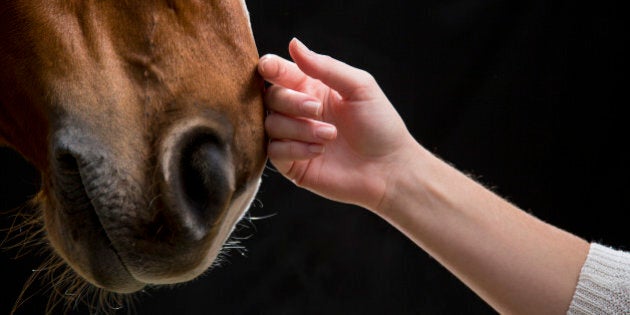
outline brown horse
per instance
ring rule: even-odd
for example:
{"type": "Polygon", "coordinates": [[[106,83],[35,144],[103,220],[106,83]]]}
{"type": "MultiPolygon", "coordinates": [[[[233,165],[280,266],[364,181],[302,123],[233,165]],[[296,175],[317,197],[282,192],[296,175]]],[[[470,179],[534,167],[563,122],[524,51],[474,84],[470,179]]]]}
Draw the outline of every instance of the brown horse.
{"type": "Polygon", "coordinates": [[[265,138],[263,128],[262,82],[255,72],[258,56],[244,1],[226,0],[4,0],[0,5],[0,142],[15,149],[41,172],[42,187],[35,200],[43,219],[47,241],[68,266],[89,283],[110,292],[132,293],[150,284],[168,284],[188,281],[202,274],[214,261],[237,223],[249,206],[258,188],[265,161],[265,138]]]}

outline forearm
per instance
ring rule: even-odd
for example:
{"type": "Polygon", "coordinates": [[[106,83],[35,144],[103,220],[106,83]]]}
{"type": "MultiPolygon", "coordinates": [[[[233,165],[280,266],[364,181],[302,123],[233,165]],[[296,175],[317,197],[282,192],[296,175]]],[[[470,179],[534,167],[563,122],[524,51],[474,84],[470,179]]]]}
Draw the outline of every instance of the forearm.
{"type": "Polygon", "coordinates": [[[375,212],[395,226],[442,264],[499,312],[514,314],[565,314],[575,289],[581,267],[588,252],[588,242],[543,222],[519,209],[440,160],[418,145],[413,153],[415,157],[408,162],[403,170],[392,177],[386,197],[375,212]]]}

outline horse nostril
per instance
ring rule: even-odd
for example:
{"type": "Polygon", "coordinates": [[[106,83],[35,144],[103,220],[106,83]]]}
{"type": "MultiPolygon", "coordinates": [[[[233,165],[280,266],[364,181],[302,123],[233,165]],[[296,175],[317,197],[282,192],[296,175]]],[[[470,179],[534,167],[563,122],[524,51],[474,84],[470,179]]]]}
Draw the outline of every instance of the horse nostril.
{"type": "Polygon", "coordinates": [[[71,177],[79,176],[79,171],[77,159],[70,153],[66,152],[60,153],[56,156],[57,167],[60,174],[67,175],[71,177]]]}
{"type": "Polygon", "coordinates": [[[202,225],[207,226],[212,225],[222,210],[226,205],[232,191],[232,186],[230,178],[228,156],[227,151],[221,140],[212,134],[204,133],[192,137],[182,148],[179,164],[179,171],[181,195],[186,208],[202,221],[202,225]]]}

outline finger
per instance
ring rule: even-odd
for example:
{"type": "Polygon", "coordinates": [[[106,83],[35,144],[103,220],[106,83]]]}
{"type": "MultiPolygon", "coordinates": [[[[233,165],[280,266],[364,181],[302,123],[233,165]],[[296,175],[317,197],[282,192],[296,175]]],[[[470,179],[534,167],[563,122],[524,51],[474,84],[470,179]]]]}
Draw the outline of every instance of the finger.
{"type": "Polygon", "coordinates": [[[283,161],[283,162],[306,160],[311,159],[324,153],[326,147],[322,144],[317,144],[294,141],[275,141],[271,141],[268,146],[268,157],[276,164],[283,161]]]}
{"type": "Polygon", "coordinates": [[[310,78],[299,69],[296,64],[292,62],[273,54],[268,54],[260,58],[258,66],[258,70],[261,76],[267,81],[273,84],[276,84],[294,90],[300,90],[304,83],[310,79],[310,78]]]}
{"type": "Polygon", "coordinates": [[[268,109],[287,115],[292,116],[312,118],[319,118],[322,111],[322,103],[309,95],[276,85],[270,87],[265,94],[265,103],[268,109]]]}
{"type": "Polygon", "coordinates": [[[277,113],[271,113],[265,120],[265,128],[270,139],[290,140],[311,143],[320,143],[333,140],[337,137],[337,130],[335,126],[324,122],[308,119],[294,118],[277,113]]]}
{"type": "Polygon", "coordinates": [[[351,66],[345,63],[328,56],[318,54],[310,50],[302,43],[298,40],[294,38],[290,43],[289,50],[291,56],[297,65],[306,75],[319,80],[338,92],[343,98],[368,97],[373,97],[380,89],[374,79],[368,72],[351,66]]]}

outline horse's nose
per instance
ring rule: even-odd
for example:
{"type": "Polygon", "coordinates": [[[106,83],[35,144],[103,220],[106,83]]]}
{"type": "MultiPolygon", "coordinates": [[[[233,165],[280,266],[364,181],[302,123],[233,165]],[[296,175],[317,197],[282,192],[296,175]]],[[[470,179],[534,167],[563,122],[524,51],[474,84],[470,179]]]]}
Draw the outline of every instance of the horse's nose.
{"type": "Polygon", "coordinates": [[[166,162],[164,190],[171,198],[174,203],[169,210],[177,212],[176,216],[183,218],[180,222],[183,228],[191,232],[194,238],[200,239],[206,236],[224,211],[228,208],[234,188],[234,173],[231,161],[229,148],[225,141],[217,132],[205,127],[195,127],[182,133],[166,155],[170,157],[166,162]]]}
{"type": "Polygon", "coordinates": [[[52,156],[51,183],[59,206],[63,209],[59,220],[67,220],[69,228],[63,232],[72,237],[72,243],[60,238],[56,242],[70,245],[68,252],[81,247],[86,254],[73,257],[74,261],[96,267],[83,273],[95,282],[107,287],[117,286],[120,293],[138,289],[138,283],[166,284],[190,280],[207,268],[216,256],[234,223],[234,199],[241,206],[241,196],[235,193],[236,179],[232,148],[233,138],[230,125],[199,118],[187,120],[156,133],[154,141],[134,150],[122,151],[119,142],[108,142],[77,127],[61,128],[53,133],[51,150],[52,156]],[[121,277],[114,279],[107,273],[112,270],[121,277]],[[102,257],[103,252],[112,253],[102,257]]]}

